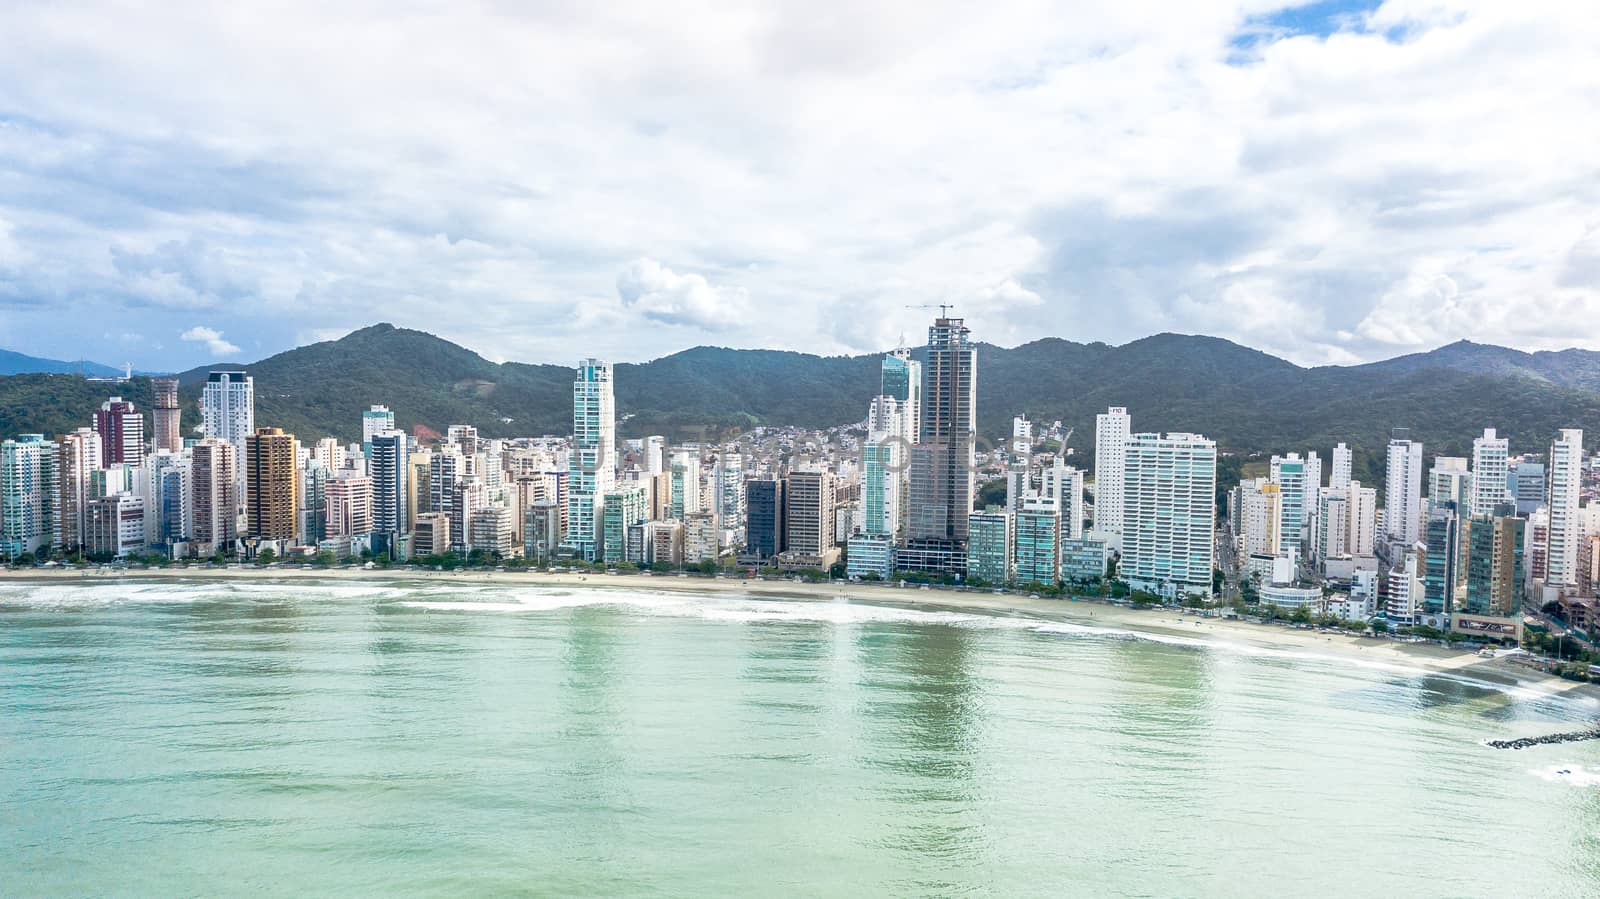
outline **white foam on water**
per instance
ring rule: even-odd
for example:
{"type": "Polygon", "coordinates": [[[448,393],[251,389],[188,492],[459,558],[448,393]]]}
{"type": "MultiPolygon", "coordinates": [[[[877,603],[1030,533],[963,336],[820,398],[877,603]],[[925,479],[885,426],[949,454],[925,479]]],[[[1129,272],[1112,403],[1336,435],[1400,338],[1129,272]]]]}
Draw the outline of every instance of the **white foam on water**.
{"type": "Polygon", "coordinates": [[[1540,769],[1531,769],[1528,773],[1545,781],[1555,783],[1567,783],[1572,785],[1585,787],[1600,786],[1600,769],[1588,768],[1580,764],[1559,764],[1540,769]]]}

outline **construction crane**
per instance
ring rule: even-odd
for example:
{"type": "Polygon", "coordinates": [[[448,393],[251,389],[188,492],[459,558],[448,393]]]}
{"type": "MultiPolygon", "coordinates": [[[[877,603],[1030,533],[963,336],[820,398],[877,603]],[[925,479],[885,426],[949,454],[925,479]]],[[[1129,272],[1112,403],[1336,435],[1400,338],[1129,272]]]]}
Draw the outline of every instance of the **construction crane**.
{"type": "Polygon", "coordinates": [[[938,308],[941,314],[940,318],[948,318],[948,309],[954,308],[954,304],[943,303],[939,304],[919,304],[913,305],[909,304],[904,308],[917,309],[927,309],[938,308]]]}

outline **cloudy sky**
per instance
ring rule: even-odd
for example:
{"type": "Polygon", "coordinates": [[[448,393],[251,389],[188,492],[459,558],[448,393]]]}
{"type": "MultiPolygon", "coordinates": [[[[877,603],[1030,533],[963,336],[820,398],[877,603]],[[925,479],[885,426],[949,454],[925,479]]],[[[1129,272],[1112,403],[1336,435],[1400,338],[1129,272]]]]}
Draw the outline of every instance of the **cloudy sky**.
{"type": "Polygon", "coordinates": [[[255,358],[382,320],[428,330],[497,358],[568,363],[587,353],[638,361],[701,343],[860,353],[916,338],[931,313],[907,305],[953,303],[983,339],[1008,345],[1045,335],[1119,343],[1161,331],[1216,334],[1307,364],[1381,358],[1466,338],[1533,349],[1600,345],[1600,17],[1587,0],[1344,0],[1306,4],[1253,0],[790,2],[557,2],[133,3],[0,3],[0,346],[41,355],[168,368],[255,358]]]}

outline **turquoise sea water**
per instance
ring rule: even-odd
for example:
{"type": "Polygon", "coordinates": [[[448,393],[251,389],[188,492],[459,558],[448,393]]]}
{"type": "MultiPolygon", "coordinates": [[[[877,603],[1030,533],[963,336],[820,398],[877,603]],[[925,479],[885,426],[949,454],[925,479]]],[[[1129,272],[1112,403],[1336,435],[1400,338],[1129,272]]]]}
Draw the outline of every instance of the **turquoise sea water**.
{"type": "Polygon", "coordinates": [[[561,589],[421,580],[413,584],[148,582],[0,584],[0,895],[406,894],[705,895],[1600,896],[1600,743],[1577,743],[1512,753],[1483,747],[1482,740],[1588,727],[1600,714],[1595,700],[1326,657],[1097,629],[1087,616],[1050,621],[841,602],[700,596],[642,589],[561,589]]]}

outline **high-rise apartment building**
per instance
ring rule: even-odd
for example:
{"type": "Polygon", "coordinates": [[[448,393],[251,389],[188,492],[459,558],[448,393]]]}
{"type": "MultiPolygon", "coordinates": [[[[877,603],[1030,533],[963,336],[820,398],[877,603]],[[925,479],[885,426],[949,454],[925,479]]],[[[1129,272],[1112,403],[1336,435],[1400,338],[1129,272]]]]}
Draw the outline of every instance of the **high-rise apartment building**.
{"type": "Polygon", "coordinates": [[[574,408],[574,435],[570,458],[567,498],[567,529],[562,551],[587,561],[596,561],[601,551],[603,536],[601,532],[604,497],[614,488],[616,466],[615,415],[611,364],[590,358],[579,363],[573,388],[574,408]]]}
{"type": "Polygon", "coordinates": [[[1309,523],[1306,506],[1306,493],[1310,478],[1307,461],[1297,453],[1290,453],[1285,456],[1272,455],[1270,462],[1270,480],[1280,486],[1282,510],[1280,520],[1279,553],[1293,554],[1298,558],[1302,541],[1309,523]]]}
{"type": "Polygon", "coordinates": [[[1460,578],[1459,555],[1461,541],[1459,530],[1461,520],[1456,509],[1448,505],[1440,505],[1431,510],[1425,532],[1426,552],[1423,568],[1424,612],[1431,615],[1448,613],[1453,610],[1457,583],[1460,578]]]}
{"type": "Polygon", "coordinates": [[[628,528],[648,519],[647,497],[644,488],[637,486],[618,486],[607,493],[603,499],[602,523],[602,557],[605,562],[614,564],[626,561],[628,528]]]}
{"type": "Polygon", "coordinates": [[[448,514],[441,512],[425,512],[417,515],[414,521],[412,536],[412,557],[438,556],[450,551],[452,544],[451,520],[448,514]]]}
{"type": "Polygon", "coordinates": [[[1332,453],[1330,477],[1328,486],[1337,490],[1348,487],[1352,478],[1352,468],[1353,454],[1351,448],[1342,442],[1333,447],[1332,453]]]}
{"type": "Polygon", "coordinates": [[[1423,444],[1402,435],[1408,432],[1398,428],[1387,447],[1387,461],[1385,521],[1388,538],[1409,546],[1421,540],[1422,508],[1423,444]]]}
{"type": "Polygon", "coordinates": [[[780,480],[748,480],[745,485],[747,497],[747,516],[745,538],[745,552],[757,560],[765,560],[784,551],[784,523],[786,514],[784,498],[785,482],[780,480]]]}
{"type": "Polygon", "coordinates": [[[994,585],[1004,585],[1012,582],[1011,555],[1012,540],[1011,531],[1012,517],[997,507],[987,511],[973,513],[969,521],[969,540],[967,550],[967,580],[994,585]]]}
{"type": "Polygon", "coordinates": [[[133,403],[124,400],[120,397],[111,397],[100,406],[94,416],[93,427],[101,442],[101,457],[104,465],[121,464],[142,464],[144,456],[144,419],[133,403]]]}
{"type": "Polygon", "coordinates": [[[1125,407],[1111,407],[1096,417],[1094,530],[1106,540],[1109,548],[1120,549],[1124,511],[1125,446],[1131,431],[1131,419],[1125,407]]]}
{"type": "Polygon", "coordinates": [[[1483,435],[1473,440],[1471,480],[1471,501],[1468,513],[1471,517],[1492,516],[1496,507],[1507,500],[1508,492],[1508,468],[1509,440],[1497,436],[1495,429],[1484,429],[1483,435]]]}
{"type": "Polygon", "coordinates": [[[1547,503],[1549,519],[1548,559],[1546,564],[1545,585],[1553,587],[1573,587],[1577,584],[1578,546],[1582,530],[1579,511],[1581,479],[1584,461],[1582,444],[1583,432],[1579,429],[1562,429],[1551,445],[1548,460],[1548,484],[1547,503]]]}
{"type": "Polygon", "coordinates": [[[143,497],[132,493],[120,492],[96,498],[88,503],[85,551],[91,555],[123,558],[143,550],[145,543],[145,519],[146,511],[143,497]]]}
{"type": "Polygon", "coordinates": [[[1038,584],[1053,586],[1059,578],[1059,560],[1061,528],[1060,514],[1053,503],[1039,498],[1024,501],[1023,505],[1013,516],[1011,572],[1013,580],[1019,584],[1038,584]]]}
{"type": "Polygon", "coordinates": [[[457,448],[465,456],[470,457],[476,455],[480,450],[480,442],[478,430],[475,426],[460,424],[455,424],[447,426],[446,443],[457,448]]]}
{"type": "Polygon", "coordinates": [[[296,459],[299,447],[295,437],[279,428],[261,428],[245,439],[246,535],[260,540],[294,542],[297,534],[299,480],[296,459]]]}
{"type": "Polygon", "coordinates": [[[231,442],[218,438],[205,438],[192,446],[191,481],[191,513],[197,554],[204,555],[220,552],[232,552],[237,535],[237,491],[239,463],[237,452],[231,442]]]}
{"type": "Polygon", "coordinates": [[[179,403],[179,382],[177,378],[153,378],[152,383],[155,395],[155,403],[153,412],[154,442],[156,451],[180,452],[183,448],[183,440],[181,430],[181,409],[179,403]]]}
{"type": "Polygon", "coordinates": [[[323,485],[325,514],[324,525],[326,538],[353,538],[362,537],[374,531],[374,484],[372,479],[356,470],[345,469],[331,473],[323,485]]]}
{"type": "Polygon", "coordinates": [[[404,533],[408,529],[410,489],[408,481],[412,467],[409,460],[407,438],[404,432],[390,428],[373,432],[368,438],[369,472],[372,484],[372,532],[391,535],[404,533]]]}
{"type": "Polygon", "coordinates": [[[1216,443],[1200,435],[1184,433],[1159,434],[1147,433],[1131,435],[1126,442],[1123,483],[1123,550],[1121,572],[1132,587],[1172,597],[1191,594],[1210,595],[1214,558],[1216,443]]]}
{"type": "Polygon", "coordinates": [[[1467,566],[1466,591],[1461,610],[1468,613],[1507,616],[1518,615],[1522,609],[1525,585],[1524,558],[1525,520],[1512,514],[1514,508],[1504,503],[1492,517],[1472,519],[1469,523],[1469,553],[1467,566]]]}
{"type": "Polygon", "coordinates": [[[1508,485],[1515,499],[1517,514],[1525,516],[1530,514],[1545,503],[1546,473],[1544,464],[1523,459],[1515,465],[1508,476],[1508,485]]]}
{"type": "Polygon", "coordinates": [[[1465,457],[1436,456],[1428,477],[1428,504],[1430,508],[1450,505],[1471,515],[1474,502],[1473,476],[1469,469],[1469,460],[1465,457]]]}
{"type": "Polygon", "coordinates": [[[798,556],[827,560],[834,556],[834,477],[831,473],[818,471],[792,472],[787,478],[784,490],[785,521],[784,526],[785,552],[798,556]]]}
{"type": "Polygon", "coordinates": [[[51,546],[56,530],[56,496],[59,489],[56,445],[41,434],[23,434],[0,443],[0,558],[11,560],[25,553],[36,553],[51,546]]]}
{"type": "Polygon", "coordinates": [[[1283,529],[1282,523],[1283,495],[1279,484],[1264,478],[1256,478],[1241,482],[1239,488],[1240,548],[1241,556],[1277,556],[1281,553],[1283,529]]]}
{"type": "Polygon", "coordinates": [[[744,461],[736,445],[728,445],[719,453],[714,470],[714,492],[719,530],[742,532],[746,510],[743,485],[744,479],[744,461]]]}
{"type": "Polygon", "coordinates": [[[362,412],[362,442],[364,451],[369,453],[373,438],[377,434],[387,431],[393,430],[395,421],[394,414],[388,407],[381,405],[371,405],[369,409],[362,412]]]}
{"type": "Polygon", "coordinates": [[[903,490],[907,479],[905,455],[909,447],[903,432],[903,411],[893,397],[879,395],[869,407],[867,436],[862,448],[862,484],[863,534],[896,538],[901,531],[903,490]]]}
{"type": "Polygon", "coordinates": [[[55,501],[55,545],[65,552],[81,551],[87,546],[88,502],[93,499],[91,474],[102,468],[100,436],[89,428],[80,428],[73,432],[62,436],[56,444],[57,458],[57,493],[55,501]]]}
{"type": "Polygon", "coordinates": [[[202,390],[201,403],[202,437],[226,440],[234,445],[240,480],[237,486],[236,499],[242,503],[247,493],[243,480],[246,439],[255,433],[253,378],[241,370],[221,370],[210,372],[202,390]]]}
{"type": "Polygon", "coordinates": [[[976,352],[963,319],[938,318],[930,329],[923,374],[919,441],[912,449],[909,490],[910,500],[908,534],[911,538],[962,544],[967,538],[967,527],[975,493],[976,381],[976,352]]]}
{"type": "Polygon", "coordinates": [[[683,522],[689,515],[699,514],[702,510],[700,486],[700,459],[698,450],[680,450],[672,454],[669,471],[670,477],[670,502],[667,517],[683,522]]]}

